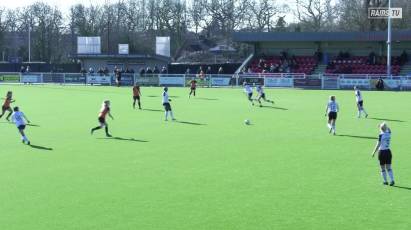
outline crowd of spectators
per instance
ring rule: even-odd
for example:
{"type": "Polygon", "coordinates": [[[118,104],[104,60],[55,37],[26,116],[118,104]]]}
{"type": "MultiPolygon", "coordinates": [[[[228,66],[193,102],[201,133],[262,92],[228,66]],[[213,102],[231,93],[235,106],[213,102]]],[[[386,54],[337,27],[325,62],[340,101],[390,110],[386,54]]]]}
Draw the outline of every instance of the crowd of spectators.
{"type": "MultiPolygon", "coordinates": [[[[166,67],[164,66],[160,69],[156,66],[154,66],[153,69],[149,67],[143,68],[142,67],[139,73],[141,77],[142,76],[143,76],[155,74],[167,74],[168,72],[166,67]]],[[[80,73],[84,75],[87,74],[94,75],[96,74],[100,76],[109,76],[110,72],[108,68],[109,67],[100,67],[96,72],[91,66],[88,71],[84,68],[81,68],[80,73]]],[[[135,72],[133,68],[125,68],[125,69],[115,66],[112,73],[115,75],[122,74],[134,74],[135,72]]]]}

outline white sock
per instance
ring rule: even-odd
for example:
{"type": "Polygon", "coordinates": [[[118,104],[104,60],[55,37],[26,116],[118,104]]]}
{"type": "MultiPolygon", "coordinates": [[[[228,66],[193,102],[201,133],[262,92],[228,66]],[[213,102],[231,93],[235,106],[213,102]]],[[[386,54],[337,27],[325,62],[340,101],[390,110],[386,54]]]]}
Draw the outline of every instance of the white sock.
{"type": "Polygon", "coordinates": [[[327,122],[327,127],[330,129],[333,127],[328,123],[327,122]]]}
{"type": "Polygon", "coordinates": [[[389,169],[388,172],[388,174],[392,183],[394,180],[393,172],[392,169],[389,169]]]}
{"type": "Polygon", "coordinates": [[[358,118],[362,117],[361,116],[361,110],[359,110],[358,113],[358,118]]]}
{"type": "Polygon", "coordinates": [[[170,111],[170,115],[173,120],[174,118],[173,113],[174,112],[170,111]]]}
{"type": "Polygon", "coordinates": [[[382,177],[384,182],[387,182],[387,174],[385,170],[382,170],[381,173],[382,177]]]}
{"type": "Polygon", "coordinates": [[[332,127],[334,134],[336,132],[336,128],[334,124],[332,127]]]}
{"type": "Polygon", "coordinates": [[[166,111],[165,114],[165,118],[167,121],[168,117],[168,111],[166,111]]]}

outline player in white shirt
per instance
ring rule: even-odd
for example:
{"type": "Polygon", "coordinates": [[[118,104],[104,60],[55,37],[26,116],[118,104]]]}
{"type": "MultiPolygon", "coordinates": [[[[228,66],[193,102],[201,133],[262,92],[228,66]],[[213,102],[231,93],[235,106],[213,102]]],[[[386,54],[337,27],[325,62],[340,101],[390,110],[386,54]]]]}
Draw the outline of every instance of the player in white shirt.
{"type": "Polygon", "coordinates": [[[253,104],[251,105],[254,105],[253,98],[252,100],[253,91],[252,87],[245,82],[243,84],[244,87],[244,91],[247,95],[248,100],[253,104]]]}
{"type": "Polygon", "coordinates": [[[391,166],[392,156],[390,148],[391,135],[391,131],[390,129],[384,121],[379,127],[380,128],[380,132],[377,144],[376,145],[372,154],[373,158],[375,154],[378,149],[378,158],[380,163],[381,171],[381,175],[383,179],[383,183],[384,185],[388,185],[387,178],[387,173],[388,173],[390,180],[390,186],[394,186],[395,183],[394,180],[393,172],[391,166]]]}
{"type": "Polygon", "coordinates": [[[336,101],[335,96],[330,96],[330,99],[328,103],[327,102],[326,113],[326,117],[328,114],[328,121],[327,126],[329,129],[330,134],[332,131],[333,135],[336,135],[336,125],[335,125],[337,117],[337,113],[339,112],[339,106],[337,102],[336,101]]]}
{"type": "Polygon", "coordinates": [[[11,117],[12,121],[17,127],[22,137],[22,142],[27,144],[30,145],[30,142],[26,136],[24,132],[24,130],[26,126],[26,122],[29,123],[31,123],[30,122],[24,114],[23,112],[19,111],[19,109],[18,107],[14,107],[13,110],[14,111],[11,117]]]}
{"type": "Polygon", "coordinates": [[[362,117],[361,116],[362,111],[367,119],[368,115],[363,106],[363,100],[361,91],[355,86],[354,87],[355,95],[357,104],[358,112],[358,118],[362,117]]]}
{"type": "Polygon", "coordinates": [[[268,102],[272,104],[274,104],[274,101],[266,99],[266,96],[262,85],[258,85],[256,88],[256,92],[258,93],[257,101],[259,102],[261,108],[262,106],[261,99],[262,99],[266,102],[268,102]]]}
{"type": "Polygon", "coordinates": [[[170,115],[173,121],[174,120],[176,119],[174,118],[170,103],[168,102],[172,101],[169,99],[168,92],[168,87],[164,87],[164,91],[162,95],[162,103],[165,109],[165,121],[168,121],[168,115],[170,115]]]}

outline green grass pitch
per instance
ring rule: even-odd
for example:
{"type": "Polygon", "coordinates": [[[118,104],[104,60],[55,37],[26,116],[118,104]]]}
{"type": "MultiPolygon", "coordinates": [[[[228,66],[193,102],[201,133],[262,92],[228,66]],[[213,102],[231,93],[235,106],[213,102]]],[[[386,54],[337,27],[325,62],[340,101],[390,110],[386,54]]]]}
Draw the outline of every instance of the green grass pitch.
{"type": "Polygon", "coordinates": [[[90,229],[143,229],[191,230],[204,229],[259,229],[409,229],[411,225],[411,143],[410,139],[411,109],[411,92],[363,92],[365,107],[371,116],[367,119],[356,119],[355,97],[353,91],[322,91],[279,89],[266,89],[267,97],[275,100],[275,107],[250,106],[242,89],[198,89],[198,97],[188,99],[188,88],[169,88],[173,110],[178,122],[165,122],[161,100],[162,88],[142,87],[142,111],[132,109],[131,88],[68,86],[13,86],[1,85],[0,96],[4,97],[7,90],[12,90],[18,106],[36,126],[30,126],[25,130],[34,147],[22,145],[15,125],[0,120],[0,230],[90,229]],[[377,124],[386,119],[392,130],[393,169],[398,187],[382,186],[377,158],[370,158],[378,133],[377,124]],[[98,113],[103,99],[111,99],[114,120],[108,119],[110,130],[114,138],[106,139],[102,129],[90,135],[90,128],[96,126],[98,113]],[[325,106],[330,94],[336,95],[341,110],[337,123],[337,136],[329,135],[326,127],[325,106]],[[251,126],[244,125],[244,119],[251,119],[251,126]]]}

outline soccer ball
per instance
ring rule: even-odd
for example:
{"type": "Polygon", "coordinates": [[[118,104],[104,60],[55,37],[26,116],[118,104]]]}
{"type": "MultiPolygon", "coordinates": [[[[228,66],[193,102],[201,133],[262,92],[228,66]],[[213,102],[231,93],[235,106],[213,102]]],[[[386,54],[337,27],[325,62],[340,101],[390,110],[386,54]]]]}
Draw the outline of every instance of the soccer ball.
{"type": "Polygon", "coordinates": [[[245,121],[244,119],[244,123],[247,125],[250,125],[251,121],[250,123],[250,120],[246,119],[245,121]]]}

